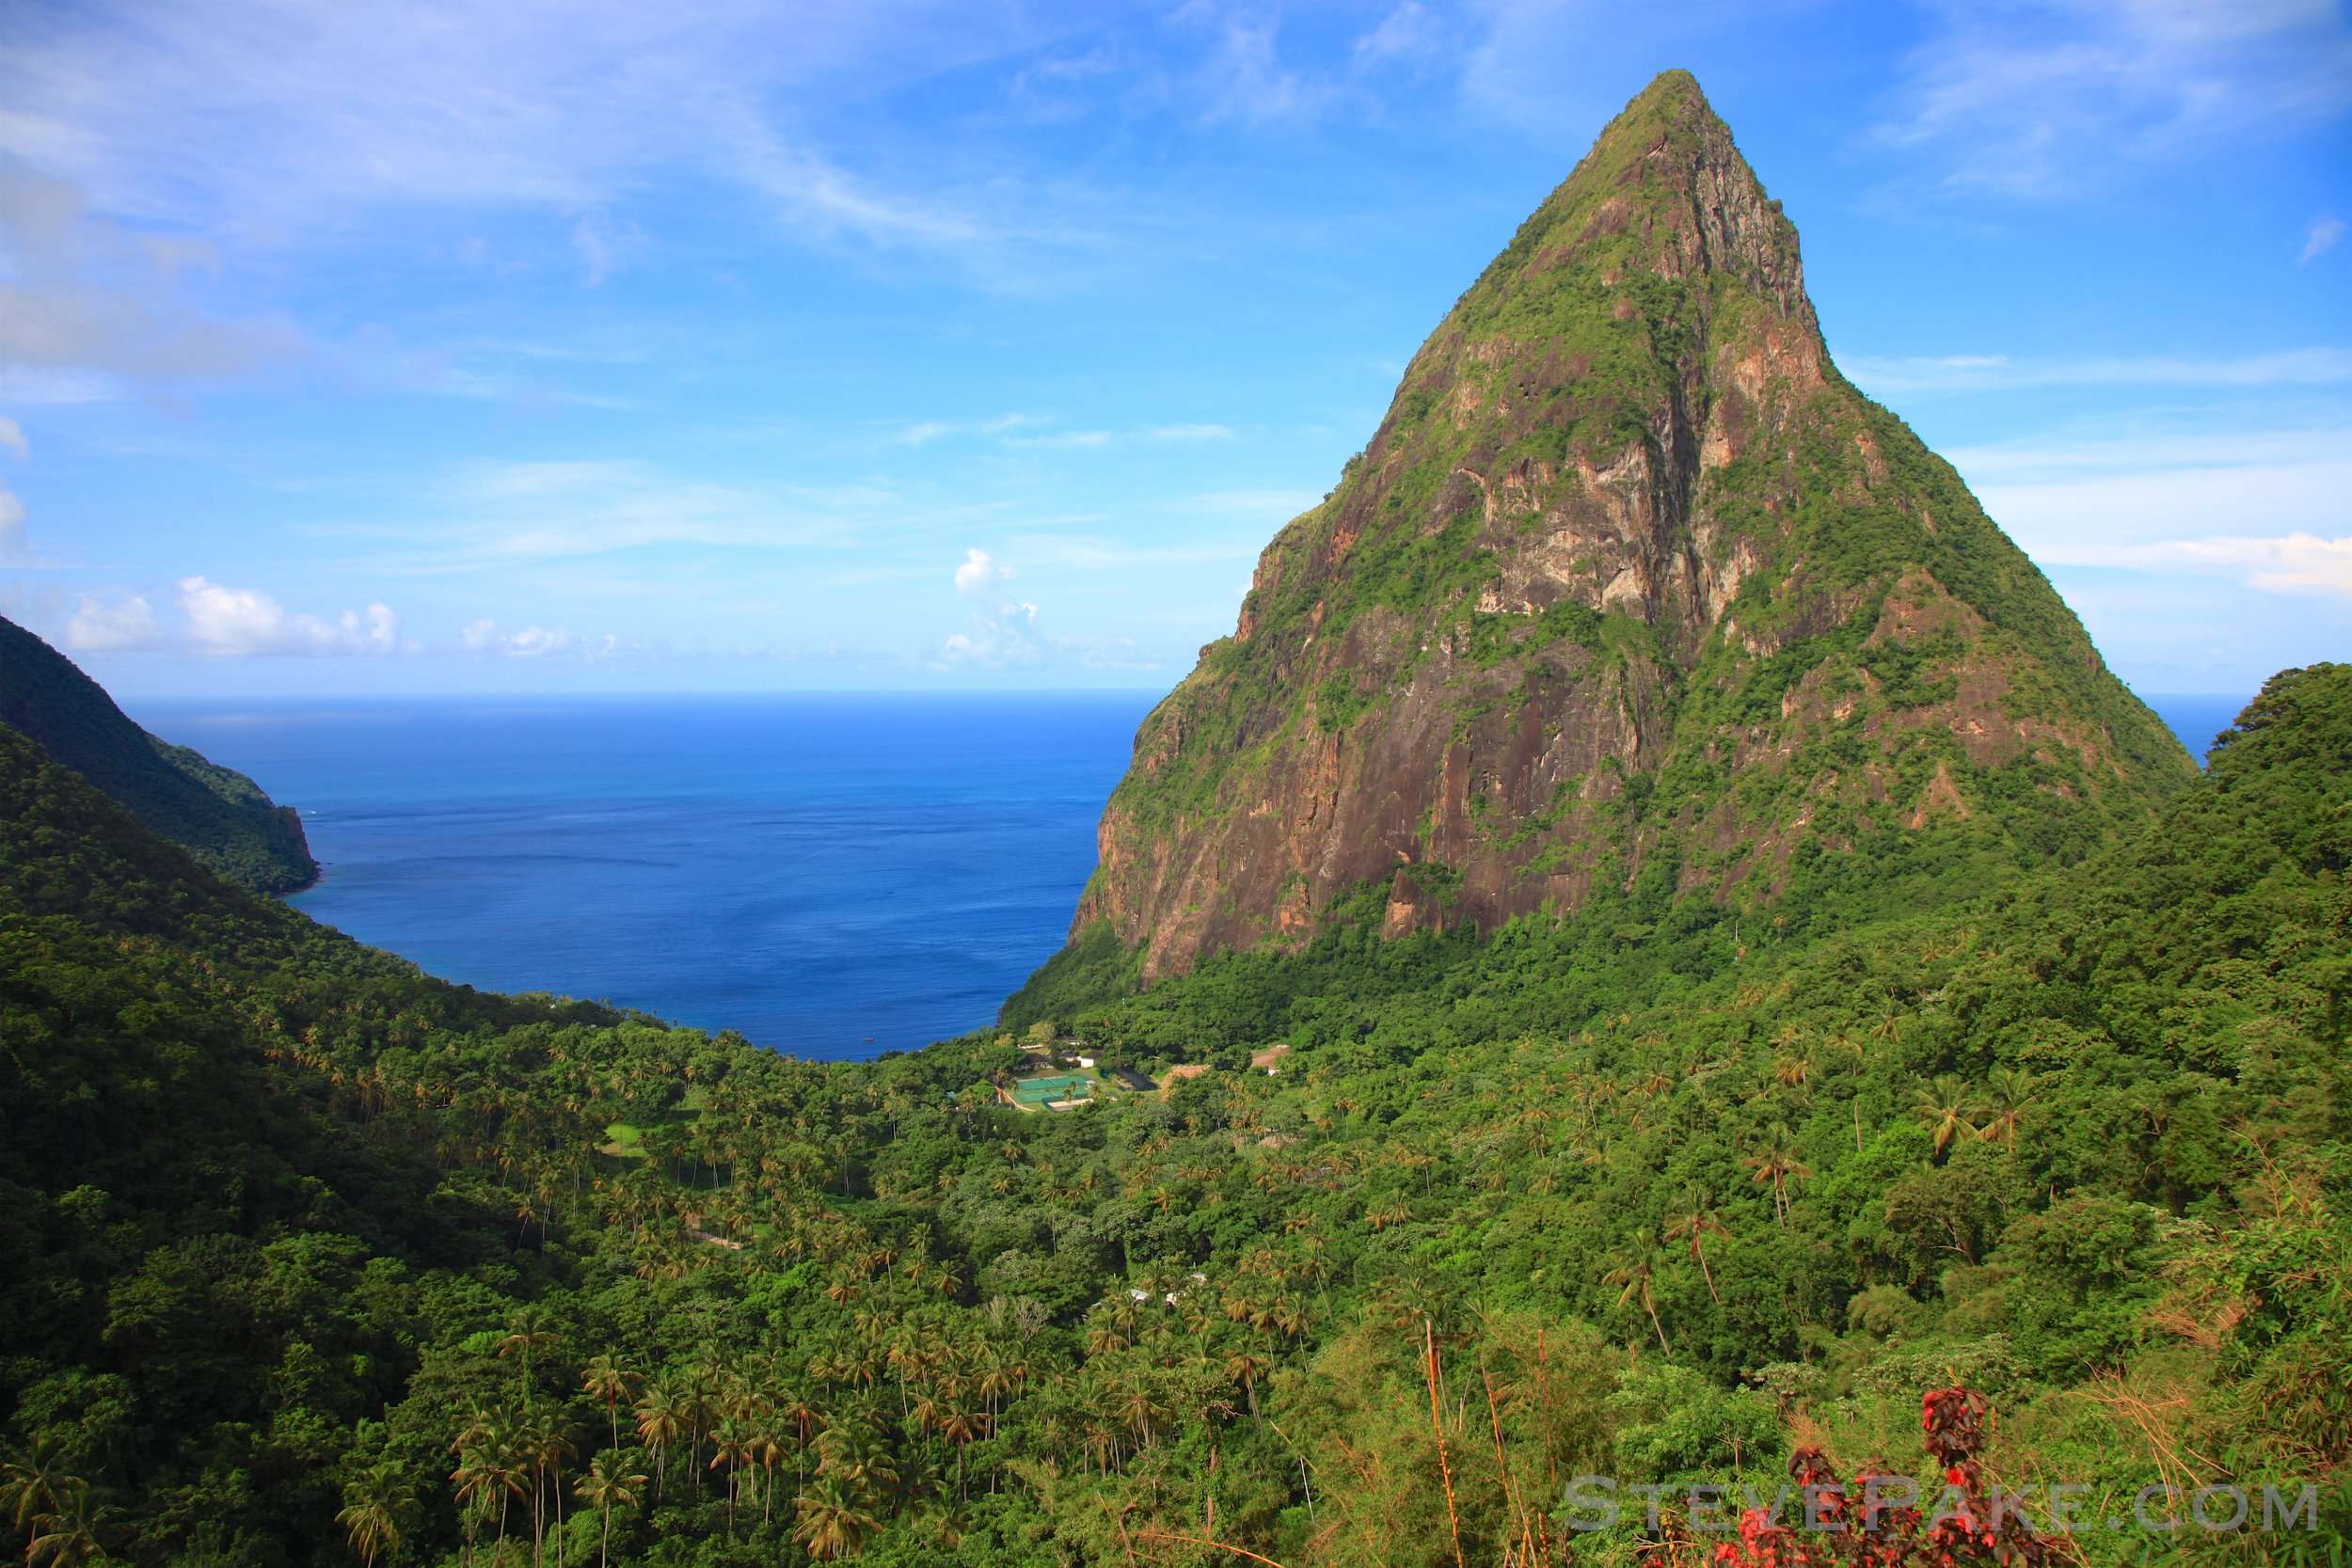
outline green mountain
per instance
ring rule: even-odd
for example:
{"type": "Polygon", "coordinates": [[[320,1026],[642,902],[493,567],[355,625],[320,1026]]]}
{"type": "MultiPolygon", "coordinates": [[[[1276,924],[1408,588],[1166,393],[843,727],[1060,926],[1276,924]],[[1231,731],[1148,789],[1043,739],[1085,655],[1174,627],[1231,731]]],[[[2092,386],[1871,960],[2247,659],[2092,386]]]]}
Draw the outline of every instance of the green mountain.
{"type": "Polygon", "coordinates": [[[251,779],[148,733],[124,715],[104,690],[41,639],[0,618],[0,722],[40,743],[56,759],[124,805],[153,831],[178,844],[213,871],[257,891],[284,894],[310,886],[320,875],[294,808],[276,806],[251,779]]]}
{"type": "MultiPolygon", "coordinates": [[[[2277,676],[2194,783],[2113,847],[1957,908],[1738,953],[1661,940],[1675,962],[1642,972],[1516,936],[1332,928],[1299,955],[1222,958],[1120,1006],[1212,1015],[1281,975],[1379,1001],[1375,1027],[1296,1042],[1274,1076],[1242,1066],[1057,1114],[1000,1101],[1022,1053],[985,1034],[868,1064],[811,1064],[588,1006],[451,988],[209,874],[18,735],[0,729],[0,1544],[36,1563],[1230,1563],[1238,1550],[1285,1568],[1696,1560],[1690,1486],[1773,1485],[1790,1462],[1822,1448],[1844,1475],[1880,1458],[1916,1474],[1922,1391],[1961,1381],[1998,1410],[1987,1473],[2081,1484],[2083,1517],[2122,1517],[2169,1474],[2249,1495],[2243,1529],[2074,1536],[2070,1561],[2325,1564],[2352,1547],[2352,1085],[2344,1051],[2352,1016],[2352,668],[2277,676]],[[1634,1506],[1596,1532],[1561,1481],[1588,1473],[1664,1491],[1656,1532],[1634,1506]]],[[[1997,1568],[1997,1557],[1919,1539],[1876,1549],[1883,1568],[1997,1568]]]]}
{"type": "Polygon", "coordinates": [[[1072,961],[1114,949],[1143,982],[1185,972],[1213,952],[1302,945],[1367,884],[1384,889],[1389,933],[1577,910],[1644,877],[1747,911],[1842,884],[1872,887],[1875,908],[1948,898],[1984,866],[2073,859],[2148,815],[2194,773],[2178,741],[2109,673],[2050,584],[1988,518],[1953,469],[1836,371],[1804,290],[1796,233],[1687,73],[1673,71],[1636,97],[1452,309],[1410,362],[1385,420],[1323,503],[1288,524],[1263,554],[1237,626],[1147,720],[1100,829],[1101,866],[1073,920],[1072,961]]]}
{"type": "MultiPolygon", "coordinates": [[[[1328,516],[1278,546],[1238,637],[1149,726],[1119,810],[1206,781],[1181,826],[1203,844],[1244,844],[1221,793],[1276,776],[1281,725],[1209,743],[1173,721],[1285,671],[1337,755],[1486,673],[1620,698],[1613,783],[1565,800],[1551,838],[1600,868],[1570,895],[1499,920],[1511,840],[1334,881],[1297,930],[1146,955],[1107,916],[1008,1011],[1037,1044],[1097,1056],[1087,1103],[1058,1112],[1023,1101],[1034,1067],[1014,1034],[987,1031],[869,1063],[808,1063],[600,1006],[477,994],[215,876],[44,747],[0,725],[0,1551],[40,1567],[2317,1568],[2352,1560],[2352,666],[2278,674],[2217,745],[2201,777],[2151,736],[2070,619],[1931,459],[1866,423],[1890,478],[1884,506],[1809,486],[1854,442],[1827,368],[1800,404],[1758,393],[1739,428],[1792,481],[1746,521],[1755,561],[1703,627],[1677,559],[1602,603],[1480,610],[1508,552],[1366,528],[1339,552],[1396,548],[1432,566],[1421,588],[1352,600],[1328,516]],[[1770,1497],[1785,1476],[1892,1471],[1995,1481],[2047,1524],[2054,1482],[2091,1527],[2055,1544],[1895,1519],[1883,1534],[1716,1539],[1741,1488],[1770,1497]],[[1350,701],[1318,671],[1325,636],[1399,659],[1397,681],[1350,701]],[[1931,1460],[1922,1410],[1998,1418],[1931,1460]],[[1453,616],[1417,662],[1381,627],[1453,616]]],[[[1665,78],[1614,129],[1567,190],[1605,193],[1565,234],[1698,256],[1759,230],[1718,180],[1686,252],[1652,207],[1646,171],[1718,143],[1687,79],[1665,78]]],[[[1715,324],[1771,338],[1750,283],[1709,283],[1715,324]]],[[[1473,701],[1446,746],[1487,757],[1473,701]]]]}

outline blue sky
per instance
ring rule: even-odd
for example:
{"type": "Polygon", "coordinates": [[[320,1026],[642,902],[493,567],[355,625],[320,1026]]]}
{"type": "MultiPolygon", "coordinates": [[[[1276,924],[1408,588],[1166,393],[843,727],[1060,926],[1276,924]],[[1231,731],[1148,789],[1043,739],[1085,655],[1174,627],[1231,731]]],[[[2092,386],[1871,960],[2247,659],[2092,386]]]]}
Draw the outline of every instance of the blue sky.
{"type": "Polygon", "coordinates": [[[2021,0],[1279,5],[575,3],[170,6],[20,0],[0,11],[0,604],[125,694],[1171,685],[1232,622],[1256,552],[1369,436],[1412,349],[1618,107],[1661,68],[1692,68],[1803,233],[1812,290],[1837,361],[1955,462],[2141,690],[2245,692],[2275,668],[2352,653],[2352,30],[2341,6],[2299,0],[2021,0]]]}

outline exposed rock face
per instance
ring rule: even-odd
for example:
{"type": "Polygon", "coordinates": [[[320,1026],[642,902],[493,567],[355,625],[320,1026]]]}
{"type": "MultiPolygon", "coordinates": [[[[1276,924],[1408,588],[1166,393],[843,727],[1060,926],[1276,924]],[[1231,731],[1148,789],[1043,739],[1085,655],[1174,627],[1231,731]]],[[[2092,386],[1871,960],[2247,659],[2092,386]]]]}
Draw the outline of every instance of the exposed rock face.
{"type": "Polygon", "coordinates": [[[1670,72],[1630,104],[1419,350],[1381,426],[1326,502],[1285,526],[1262,557],[1237,626],[1148,719],[1100,829],[1101,863],[1072,930],[1105,920],[1149,978],[1188,970],[1205,952],[1308,939],[1336,897],[1385,883],[1388,931],[1577,908],[1606,884],[1667,874],[1681,893],[1764,903],[1823,856],[1871,855],[1919,835],[1960,833],[2028,858],[2093,842],[2193,775],[2185,752],[2102,665],[2079,625],[2029,561],[1992,524],[1950,467],[1835,371],[1804,290],[1797,237],[1688,74],[1670,72]]]}

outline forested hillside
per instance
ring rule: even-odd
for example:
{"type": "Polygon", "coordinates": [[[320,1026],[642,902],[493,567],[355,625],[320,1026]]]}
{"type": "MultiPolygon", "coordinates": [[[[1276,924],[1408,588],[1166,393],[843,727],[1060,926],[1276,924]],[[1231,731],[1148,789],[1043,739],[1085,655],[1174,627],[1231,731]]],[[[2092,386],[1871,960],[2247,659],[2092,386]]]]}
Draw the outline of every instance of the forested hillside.
{"type": "Polygon", "coordinates": [[[296,811],[276,805],[250,778],[150,734],[128,718],[99,685],[40,638],[0,617],[0,723],[41,745],[49,755],[120,803],[155,832],[181,845],[211,870],[262,892],[287,893],[309,887],[319,876],[296,811]]]}
{"type": "Polygon", "coordinates": [[[863,1064],[811,1064],[574,1004],[453,989],[215,879],[20,737],[0,732],[0,1530],[34,1562],[775,1564],[856,1556],[876,1563],[1699,1564],[1713,1549],[1669,1496],[1660,1521],[1578,1534],[1562,1488],[1576,1474],[1777,1485],[1793,1450],[1916,1467],[1921,1391],[1965,1382],[1998,1412],[1985,1469],[2009,1482],[2087,1482],[2086,1517],[2121,1513],[2150,1481],[2321,1486],[2317,1530],[2074,1536],[2078,1560],[2342,1561],[2352,1524],[2352,1238],[2345,1030],[2352,1025],[2352,669],[2326,665],[2276,677],[2193,784],[2117,848],[1882,920],[1823,896],[1750,914],[1645,881],[1572,918],[1380,940],[1376,901],[1293,958],[1232,957],[1079,1018],[1017,1020],[1151,1068],[1206,1063],[1173,1088],[1053,1114],[1001,1103],[1021,1054],[1009,1032],[863,1064]]]}

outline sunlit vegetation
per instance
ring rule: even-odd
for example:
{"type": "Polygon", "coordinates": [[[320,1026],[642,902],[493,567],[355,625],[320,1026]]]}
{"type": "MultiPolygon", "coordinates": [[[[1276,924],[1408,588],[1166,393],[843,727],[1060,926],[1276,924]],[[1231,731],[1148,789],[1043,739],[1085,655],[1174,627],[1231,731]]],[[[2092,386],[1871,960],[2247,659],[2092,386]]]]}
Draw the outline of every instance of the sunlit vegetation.
{"type": "MultiPolygon", "coordinates": [[[[212,878],[11,733],[0,744],[0,1544],[38,1563],[1703,1563],[1725,1537],[1697,1534],[1671,1491],[1661,1521],[1577,1532],[1565,1487],[1582,1473],[1676,1486],[1919,1465],[1922,1395],[1960,1383],[2000,1416],[1965,1458],[1991,1480],[2088,1482],[2087,1514],[2115,1512],[2150,1481],[2320,1484],[2320,1528],[2289,1536],[2181,1534],[2161,1547],[2189,1560],[2320,1561],[2344,1549],[2352,1437],[2352,1229],[2347,1185],[2352,669],[2282,674],[2149,832],[2084,864],[1992,881],[1964,903],[1862,924],[1740,915],[1645,885],[1587,919],[1381,942],[1343,927],[1295,958],[1231,959],[1155,989],[866,1064],[813,1064],[585,1005],[453,989],[212,878]],[[1066,1112],[1025,1115],[997,1093],[1029,1071],[1021,1036],[1208,1071],[1066,1112]],[[1273,1076],[1249,1055],[1289,1043],[1273,1076]]],[[[2147,1537],[2094,1531],[2064,1544],[2085,1562],[2143,1561],[2147,1537]]]]}

